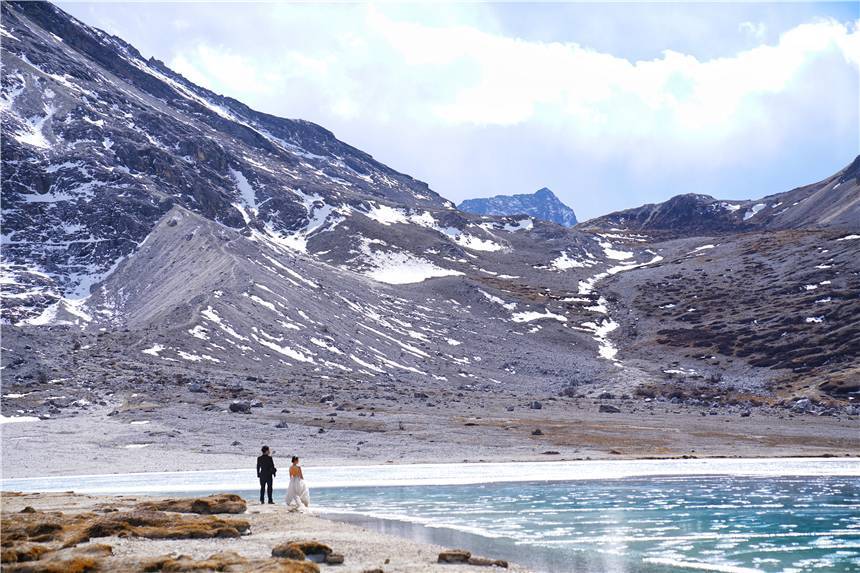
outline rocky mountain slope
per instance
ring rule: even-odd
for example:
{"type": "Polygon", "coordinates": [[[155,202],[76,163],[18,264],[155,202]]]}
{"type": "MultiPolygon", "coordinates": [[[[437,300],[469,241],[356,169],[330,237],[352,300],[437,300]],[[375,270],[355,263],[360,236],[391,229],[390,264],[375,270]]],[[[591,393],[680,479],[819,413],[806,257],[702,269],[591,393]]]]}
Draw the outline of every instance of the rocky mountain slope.
{"type": "Polygon", "coordinates": [[[511,408],[530,407],[538,396],[665,395],[700,401],[787,404],[804,397],[817,409],[849,408],[858,389],[860,288],[857,161],[827,181],[754,202],[722,202],[697,196],[610,215],[571,229],[531,215],[478,215],[459,210],[425,184],[389,168],[315,124],[270,116],[201,88],[117,38],[83,24],[47,3],[3,2],[2,185],[3,413],[48,417],[102,408],[117,416],[146,402],[152,408],[191,403],[199,415],[225,411],[231,398],[244,399],[237,411],[248,411],[261,393],[318,408],[357,403],[380,410],[414,404],[429,408],[480,409],[485,400],[507,401],[511,408]]]}
{"type": "Polygon", "coordinates": [[[718,233],[829,227],[855,229],[860,225],[860,156],[844,169],[822,181],[785,192],[767,196],[757,200],[737,201],[722,201],[706,195],[688,194],[676,196],[663,203],[647,205],[614,213],[585,222],[585,226],[593,228],[605,228],[622,226],[631,230],[653,232],[674,236],[718,233]]]}
{"type": "Polygon", "coordinates": [[[566,227],[570,227],[576,224],[577,220],[573,210],[558,199],[550,189],[544,187],[532,194],[498,195],[493,197],[468,199],[460,203],[457,208],[462,211],[482,215],[528,215],[540,220],[553,222],[566,227]]]}

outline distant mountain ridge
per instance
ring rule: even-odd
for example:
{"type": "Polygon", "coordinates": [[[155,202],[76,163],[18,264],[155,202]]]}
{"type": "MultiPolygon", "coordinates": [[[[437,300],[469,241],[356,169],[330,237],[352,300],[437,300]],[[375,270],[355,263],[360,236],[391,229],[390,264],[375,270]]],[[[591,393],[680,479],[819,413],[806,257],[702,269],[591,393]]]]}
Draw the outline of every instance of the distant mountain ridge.
{"type": "Polygon", "coordinates": [[[639,232],[658,232],[682,236],[706,235],[712,233],[748,232],[754,230],[778,230],[809,228],[855,228],[860,220],[860,155],[845,168],[821,181],[754,200],[720,200],[708,195],[692,194],[677,195],[661,203],[649,204],[604,215],[583,223],[582,227],[606,229],[621,227],[639,232]]]}
{"type": "Polygon", "coordinates": [[[554,222],[567,227],[574,226],[577,222],[576,216],[573,210],[557,198],[555,194],[545,187],[532,194],[498,195],[488,198],[467,199],[459,204],[458,208],[463,211],[481,215],[517,215],[522,214],[529,215],[542,220],[554,222]]]}

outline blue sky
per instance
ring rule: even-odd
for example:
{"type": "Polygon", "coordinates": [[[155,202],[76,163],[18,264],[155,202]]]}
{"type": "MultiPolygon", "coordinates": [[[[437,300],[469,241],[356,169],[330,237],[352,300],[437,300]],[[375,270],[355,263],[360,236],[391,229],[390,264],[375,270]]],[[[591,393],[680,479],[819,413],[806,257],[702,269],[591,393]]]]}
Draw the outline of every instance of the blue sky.
{"type": "Polygon", "coordinates": [[[730,199],[756,198],[822,179],[849,163],[860,151],[860,3],[587,3],[313,4],[199,3],[60,3],[61,7],[84,21],[123,38],[202,85],[275,115],[312,120],[392,167],[428,182],[437,192],[455,201],[477,196],[530,192],[547,185],[583,219],[693,191],[730,199]]]}

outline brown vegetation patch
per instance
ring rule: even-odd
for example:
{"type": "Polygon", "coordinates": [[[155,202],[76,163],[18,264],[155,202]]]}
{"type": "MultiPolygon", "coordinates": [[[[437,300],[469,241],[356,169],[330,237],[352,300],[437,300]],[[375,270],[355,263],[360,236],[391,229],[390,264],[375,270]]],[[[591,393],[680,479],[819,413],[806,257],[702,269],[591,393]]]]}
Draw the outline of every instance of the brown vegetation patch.
{"type": "Polygon", "coordinates": [[[198,498],[190,498],[168,499],[138,503],[135,509],[140,510],[150,510],[211,515],[212,514],[240,514],[246,511],[247,505],[244,499],[234,494],[217,494],[206,497],[198,498]]]}
{"type": "Polygon", "coordinates": [[[248,563],[247,559],[234,552],[220,552],[202,560],[197,560],[185,555],[176,556],[166,555],[158,557],[146,562],[142,566],[142,572],[176,572],[203,571],[226,571],[233,566],[248,563]]]}
{"type": "Polygon", "coordinates": [[[235,538],[249,531],[250,525],[247,520],[225,519],[213,516],[179,516],[157,511],[134,510],[125,512],[115,512],[105,515],[90,513],[70,514],[41,512],[4,514],[2,521],[2,542],[4,553],[21,543],[44,543],[57,542],[66,547],[74,546],[94,538],[115,536],[128,537],[141,537],[153,539],[184,539],[235,538]]]}

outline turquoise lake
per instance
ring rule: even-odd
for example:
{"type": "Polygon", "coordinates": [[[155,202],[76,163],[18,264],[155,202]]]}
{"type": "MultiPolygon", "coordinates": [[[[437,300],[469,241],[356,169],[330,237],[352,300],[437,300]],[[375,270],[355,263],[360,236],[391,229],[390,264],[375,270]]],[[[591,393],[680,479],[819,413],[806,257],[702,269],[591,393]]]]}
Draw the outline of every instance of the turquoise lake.
{"type": "Polygon", "coordinates": [[[314,497],[315,504],[328,510],[353,512],[351,520],[367,527],[449,545],[466,540],[467,548],[492,556],[507,558],[546,572],[650,572],[696,570],[745,573],[754,572],[860,571],[860,478],[775,478],[715,477],[711,478],[660,478],[550,483],[526,483],[428,487],[344,488],[320,490],[314,497]],[[371,515],[384,520],[363,520],[355,514],[371,515]]]}
{"type": "MultiPolygon", "coordinates": [[[[853,459],[758,459],[576,461],[535,463],[431,464],[367,466],[304,467],[314,513],[384,532],[516,562],[540,572],[617,573],[708,571],[743,573],[860,572],[860,461],[853,459]]],[[[223,470],[4,479],[1,486],[8,491],[68,491],[99,494],[201,495],[218,492],[240,493],[254,504],[258,495],[253,468],[223,470]]],[[[276,479],[276,498],[282,502],[286,481],[276,479]]]]}

